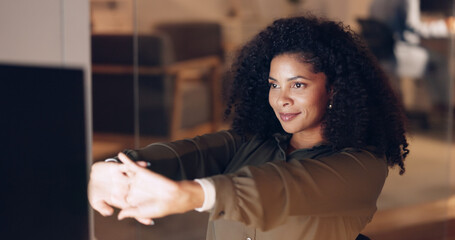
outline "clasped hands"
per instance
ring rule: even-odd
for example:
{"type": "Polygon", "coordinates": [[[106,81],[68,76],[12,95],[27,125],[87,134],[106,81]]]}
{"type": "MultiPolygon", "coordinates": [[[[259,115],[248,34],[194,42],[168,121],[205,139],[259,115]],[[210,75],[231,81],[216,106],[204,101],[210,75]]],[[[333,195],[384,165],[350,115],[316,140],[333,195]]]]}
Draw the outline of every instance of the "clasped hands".
{"type": "Polygon", "coordinates": [[[135,219],[145,225],[153,225],[153,218],[158,218],[173,214],[186,212],[202,206],[204,199],[204,193],[201,186],[197,182],[191,181],[174,181],[168,178],[147,169],[145,162],[134,162],[128,158],[125,154],[119,152],[118,157],[123,164],[107,162],[97,162],[92,166],[88,188],[88,195],[91,206],[97,211],[104,216],[108,216],[112,215],[114,211],[113,207],[121,209],[118,215],[119,220],[130,217],[135,219]]]}

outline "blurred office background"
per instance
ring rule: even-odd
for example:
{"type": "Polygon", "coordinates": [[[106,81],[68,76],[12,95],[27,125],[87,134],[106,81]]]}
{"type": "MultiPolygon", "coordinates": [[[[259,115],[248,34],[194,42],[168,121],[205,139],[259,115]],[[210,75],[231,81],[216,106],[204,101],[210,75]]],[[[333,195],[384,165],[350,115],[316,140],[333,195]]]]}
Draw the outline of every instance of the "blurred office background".
{"type": "MultiPolygon", "coordinates": [[[[101,161],[126,148],[138,148],[157,141],[169,141],[229,128],[229,119],[223,119],[225,94],[229,87],[229,77],[226,73],[239,47],[276,18],[309,13],[346,23],[355,31],[363,36],[382,64],[404,104],[409,120],[409,139],[411,152],[406,162],[407,170],[402,177],[392,168],[378,203],[378,212],[363,233],[375,239],[403,239],[424,240],[455,239],[455,188],[454,125],[454,71],[455,43],[452,36],[421,37],[418,45],[432,56],[425,66],[425,73],[418,76],[402,74],[397,70],[394,52],[394,32],[375,18],[376,9],[371,9],[374,0],[115,0],[47,0],[43,1],[5,0],[0,3],[0,62],[4,63],[79,67],[85,71],[87,137],[90,144],[86,162],[101,161]]],[[[115,217],[105,218],[92,212],[92,235],[99,239],[204,239],[208,214],[192,212],[187,214],[157,219],[155,226],[144,226],[132,220],[117,221],[115,217]]],[[[453,0],[421,0],[419,9],[421,21],[447,18],[454,15],[453,0]]]]}

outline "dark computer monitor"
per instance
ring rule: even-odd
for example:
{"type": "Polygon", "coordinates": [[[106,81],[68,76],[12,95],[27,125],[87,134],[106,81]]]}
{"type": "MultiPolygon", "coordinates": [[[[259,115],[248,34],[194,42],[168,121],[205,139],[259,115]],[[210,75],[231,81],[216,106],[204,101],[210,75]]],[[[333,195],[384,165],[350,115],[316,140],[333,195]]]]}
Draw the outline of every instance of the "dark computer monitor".
{"type": "Polygon", "coordinates": [[[89,233],[86,162],[87,150],[84,99],[84,76],[82,70],[50,67],[16,66],[0,64],[0,131],[1,139],[0,194],[1,210],[0,239],[89,239],[89,233]]]}

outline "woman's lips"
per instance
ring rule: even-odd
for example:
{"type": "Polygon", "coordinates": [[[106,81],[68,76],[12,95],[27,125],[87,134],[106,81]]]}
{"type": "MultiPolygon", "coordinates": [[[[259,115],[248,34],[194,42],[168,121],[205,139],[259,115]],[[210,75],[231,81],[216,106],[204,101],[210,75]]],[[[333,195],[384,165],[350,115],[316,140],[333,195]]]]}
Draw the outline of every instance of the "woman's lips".
{"type": "Polygon", "coordinates": [[[296,117],[296,116],[300,114],[301,113],[279,113],[280,117],[282,121],[290,121],[296,117]]]}

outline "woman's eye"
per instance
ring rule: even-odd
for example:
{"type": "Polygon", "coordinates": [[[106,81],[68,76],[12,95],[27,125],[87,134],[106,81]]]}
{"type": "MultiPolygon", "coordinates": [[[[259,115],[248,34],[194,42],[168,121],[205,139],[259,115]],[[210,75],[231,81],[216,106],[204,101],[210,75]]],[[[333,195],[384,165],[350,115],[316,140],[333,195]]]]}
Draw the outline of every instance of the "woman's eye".
{"type": "Polygon", "coordinates": [[[271,89],[272,88],[277,88],[277,84],[271,83],[269,83],[271,89]]]}
{"type": "Polygon", "coordinates": [[[305,86],[305,84],[298,82],[294,84],[295,89],[296,88],[300,88],[305,86]]]}

